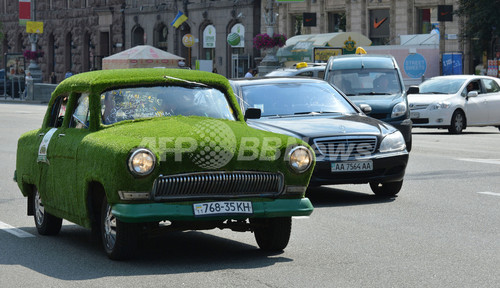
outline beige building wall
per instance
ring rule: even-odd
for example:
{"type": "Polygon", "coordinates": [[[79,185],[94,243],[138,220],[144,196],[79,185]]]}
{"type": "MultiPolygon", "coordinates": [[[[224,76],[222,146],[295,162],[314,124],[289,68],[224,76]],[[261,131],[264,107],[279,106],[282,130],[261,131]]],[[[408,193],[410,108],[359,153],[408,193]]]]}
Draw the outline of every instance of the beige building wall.
{"type": "MultiPolygon", "coordinates": [[[[274,6],[277,18],[276,32],[283,33],[290,37],[296,35],[293,23],[296,16],[300,16],[305,12],[316,13],[317,23],[316,27],[303,27],[302,34],[325,33],[334,32],[329,30],[329,14],[338,13],[346,13],[346,32],[357,32],[369,37],[371,28],[370,17],[371,10],[382,9],[389,9],[390,33],[387,45],[401,45],[400,35],[419,34],[418,18],[420,9],[430,9],[431,15],[431,23],[438,23],[438,5],[452,5],[455,10],[459,5],[458,0],[304,0],[304,2],[292,3],[279,3],[274,6]]],[[[463,53],[464,59],[464,73],[472,73],[473,70],[469,44],[461,38],[465,21],[453,14],[453,22],[440,22],[440,54],[454,52],[463,53]]],[[[265,7],[268,0],[262,0],[262,13],[265,13],[265,7]]],[[[264,21],[261,27],[265,27],[264,21]]]]}

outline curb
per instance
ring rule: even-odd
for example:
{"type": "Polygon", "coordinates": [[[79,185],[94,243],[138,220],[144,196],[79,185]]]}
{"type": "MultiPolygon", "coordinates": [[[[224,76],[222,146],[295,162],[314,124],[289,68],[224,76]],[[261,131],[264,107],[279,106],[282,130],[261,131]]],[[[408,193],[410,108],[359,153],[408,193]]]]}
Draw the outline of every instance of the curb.
{"type": "Polygon", "coordinates": [[[9,97],[5,98],[2,98],[0,95],[0,103],[7,104],[23,104],[40,105],[44,105],[49,103],[47,101],[33,100],[22,100],[18,98],[13,99],[9,97]]]}

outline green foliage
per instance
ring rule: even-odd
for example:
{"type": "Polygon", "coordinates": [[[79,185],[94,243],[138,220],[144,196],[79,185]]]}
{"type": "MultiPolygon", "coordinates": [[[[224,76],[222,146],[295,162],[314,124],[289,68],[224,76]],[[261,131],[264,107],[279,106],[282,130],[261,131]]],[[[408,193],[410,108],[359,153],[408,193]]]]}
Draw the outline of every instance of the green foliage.
{"type": "Polygon", "coordinates": [[[468,38],[475,41],[480,51],[491,51],[492,40],[500,35],[500,18],[498,14],[500,6],[500,0],[459,0],[459,8],[454,12],[460,16],[465,17],[466,21],[464,38],[468,38]]]}
{"type": "MultiPolygon", "coordinates": [[[[292,171],[285,160],[286,150],[290,144],[309,146],[299,139],[251,128],[245,122],[228,81],[225,77],[212,73],[179,69],[125,69],[97,71],[79,74],[66,79],[58,85],[49,104],[42,128],[23,134],[18,142],[16,173],[19,188],[26,197],[30,193],[28,185],[35,185],[44,199],[45,195],[58,196],[45,198],[44,203],[46,211],[80,225],[90,227],[89,211],[87,205],[87,194],[93,183],[100,183],[104,189],[108,201],[113,204],[125,202],[118,197],[118,191],[151,191],[154,179],[161,175],[169,175],[193,172],[212,171],[261,171],[274,172],[279,171],[285,175],[285,185],[306,186],[311,176],[314,165],[306,172],[299,175],[292,171]],[[102,125],[99,120],[100,106],[100,96],[103,91],[126,86],[163,85],[192,85],[194,81],[220,89],[227,95],[239,119],[234,121],[195,116],[180,116],[149,118],[123,121],[110,125],[102,125]],[[234,155],[227,164],[219,168],[204,168],[194,163],[191,155],[200,155],[207,145],[200,145],[185,153],[176,145],[174,139],[192,139],[197,143],[202,143],[207,138],[195,130],[199,124],[211,119],[228,128],[234,137],[234,147],[230,147],[234,155]],[[68,108],[63,124],[57,133],[64,134],[64,137],[53,136],[48,146],[47,155],[50,162],[37,162],[38,151],[43,135],[51,129],[48,125],[52,106],[60,95],[69,95],[68,108]],[[139,147],[149,148],[156,156],[158,160],[152,173],[144,177],[136,177],[129,171],[127,160],[132,150],[139,147]],[[91,111],[90,129],[62,128],[67,126],[72,111],[79,93],[89,93],[91,111]],[[263,149],[265,139],[275,139],[274,143],[268,143],[272,149],[263,149]],[[242,161],[239,155],[256,157],[242,161]],[[279,150],[279,155],[261,152],[279,150]],[[248,144],[245,139],[250,139],[260,145],[248,144]],[[175,157],[182,152],[181,160],[175,157]]],[[[294,199],[304,196],[294,194],[294,199]]],[[[182,150],[190,147],[180,146],[182,150]]]]}

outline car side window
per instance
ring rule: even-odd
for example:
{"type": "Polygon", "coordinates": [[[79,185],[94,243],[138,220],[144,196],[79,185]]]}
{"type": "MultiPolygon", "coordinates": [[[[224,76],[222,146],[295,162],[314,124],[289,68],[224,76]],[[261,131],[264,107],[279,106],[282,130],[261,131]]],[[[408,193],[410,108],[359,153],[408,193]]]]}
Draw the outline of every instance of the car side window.
{"type": "Polygon", "coordinates": [[[475,80],[468,83],[466,87],[462,93],[462,96],[467,96],[468,92],[475,91],[477,91],[479,95],[480,94],[482,93],[481,90],[479,83],[480,82],[475,80]]]}
{"type": "Polygon", "coordinates": [[[76,107],[72,115],[72,117],[70,121],[70,128],[84,129],[88,129],[89,121],[89,95],[87,94],[82,94],[78,99],[76,107]]]}
{"type": "Polygon", "coordinates": [[[483,79],[481,80],[484,87],[486,93],[493,93],[498,92],[500,91],[500,87],[497,83],[497,82],[491,79],[483,79]]]}
{"type": "Polygon", "coordinates": [[[53,127],[56,128],[61,127],[63,122],[66,110],[66,107],[68,99],[67,95],[61,95],[55,100],[53,105],[51,109],[51,116],[49,120],[49,127],[53,127]]]}

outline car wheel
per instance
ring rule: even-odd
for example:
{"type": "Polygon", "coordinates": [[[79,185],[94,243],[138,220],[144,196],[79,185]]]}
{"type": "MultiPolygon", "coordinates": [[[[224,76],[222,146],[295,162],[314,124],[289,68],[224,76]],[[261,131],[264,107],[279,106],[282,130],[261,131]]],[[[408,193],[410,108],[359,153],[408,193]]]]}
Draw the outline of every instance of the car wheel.
{"type": "Polygon", "coordinates": [[[62,223],[62,219],[52,215],[44,210],[44,206],[41,199],[40,194],[37,188],[34,188],[33,206],[34,208],[34,218],[36,227],[39,234],[44,235],[55,235],[59,233],[61,229],[62,223]]]}
{"type": "Polygon", "coordinates": [[[392,197],[399,193],[403,184],[403,180],[395,182],[378,183],[374,182],[370,182],[370,187],[373,192],[378,196],[385,197],[392,197]]]}
{"type": "Polygon", "coordinates": [[[109,258],[113,260],[125,260],[132,257],[138,242],[137,225],[132,223],[126,223],[119,220],[112,214],[112,208],[104,198],[102,205],[101,216],[101,228],[102,242],[105,250],[109,258]]]}
{"type": "Polygon", "coordinates": [[[291,217],[281,217],[279,218],[253,218],[251,221],[254,226],[255,238],[258,245],[262,250],[275,252],[282,251],[288,244],[290,238],[291,232],[291,217]]]}
{"type": "Polygon", "coordinates": [[[454,112],[452,116],[450,126],[448,129],[449,132],[453,134],[460,134],[465,128],[465,117],[462,111],[461,111],[458,110],[454,112]]]}

